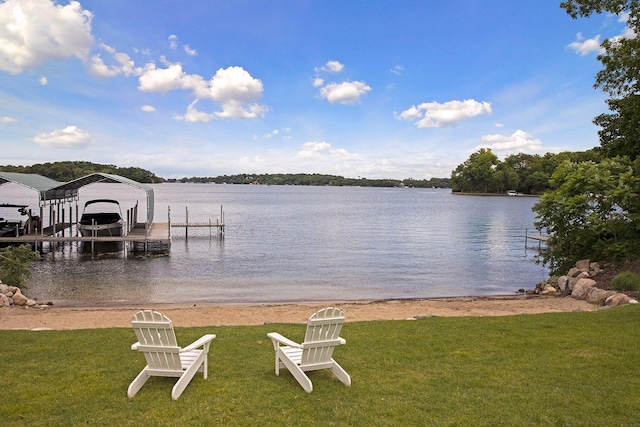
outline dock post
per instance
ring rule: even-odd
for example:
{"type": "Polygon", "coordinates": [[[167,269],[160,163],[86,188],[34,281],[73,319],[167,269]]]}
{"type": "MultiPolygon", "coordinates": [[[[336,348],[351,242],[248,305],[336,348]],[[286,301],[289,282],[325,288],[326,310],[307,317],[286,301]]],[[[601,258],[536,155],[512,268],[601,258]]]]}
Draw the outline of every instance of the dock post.
{"type": "Polygon", "coordinates": [[[93,258],[95,241],[94,239],[96,234],[95,225],[95,219],[92,219],[92,226],[91,237],[92,235],[91,244],[91,248],[92,256],[93,258]]]}
{"type": "Polygon", "coordinates": [[[185,230],[185,240],[189,239],[188,238],[189,219],[188,211],[188,207],[185,206],[186,217],[185,230]]]}

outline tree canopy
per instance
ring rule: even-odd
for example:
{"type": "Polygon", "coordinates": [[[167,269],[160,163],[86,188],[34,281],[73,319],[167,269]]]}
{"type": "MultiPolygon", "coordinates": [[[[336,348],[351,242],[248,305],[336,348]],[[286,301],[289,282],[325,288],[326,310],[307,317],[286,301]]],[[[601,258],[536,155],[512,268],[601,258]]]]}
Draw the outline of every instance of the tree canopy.
{"type": "Polygon", "coordinates": [[[452,173],[451,179],[452,191],[467,193],[489,193],[502,194],[509,190],[524,194],[541,194],[551,187],[550,182],[551,177],[557,166],[566,160],[575,162],[588,161],[599,161],[602,156],[595,150],[590,150],[583,152],[565,152],[557,154],[548,153],[543,156],[521,153],[508,156],[501,162],[490,149],[483,148],[473,154],[463,163],[458,166],[452,173]]]}
{"type": "Polygon", "coordinates": [[[39,164],[35,164],[31,166],[0,166],[0,171],[7,172],[38,174],[60,182],[66,182],[94,173],[105,173],[114,174],[128,178],[141,183],[157,183],[165,181],[151,172],[137,167],[129,167],[123,168],[112,165],[105,165],[82,161],[63,161],[58,162],[39,164]]]}
{"type": "Polygon", "coordinates": [[[600,164],[590,161],[579,163],[566,161],[559,166],[553,174],[550,183],[553,189],[542,195],[533,210],[538,214],[535,227],[550,234],[549,242],[539,255],[542,262],[549,265],[552,272],[566,271],[576,260],[586,258],[601,260],[633,259],[640,256],[640,216],[638,216],[640,179],[628,158],[604,159],[600,164]]]}
{"type": "Polygon", "coordinates": [[[640,31],[640,2],[636,0],[567,0],[559,5],[573,18],[588,17],[594,14],[607,13],[624,16],[626,20],[627,30],[624,35],[604,40],[601,45],[603,51],[597,58],[603,64],[603,68],[597,73],[594,86],[608,93],[610,97],[607,103],[611,112],[602,114],[594,119],[594,123],[602,128],[599,132],[601,148],[606,156],[611,157],[625,155],[634,161],[640,154],[640,143],[638,133],[640,126],[640,41],[636,36],[640,31]]]}

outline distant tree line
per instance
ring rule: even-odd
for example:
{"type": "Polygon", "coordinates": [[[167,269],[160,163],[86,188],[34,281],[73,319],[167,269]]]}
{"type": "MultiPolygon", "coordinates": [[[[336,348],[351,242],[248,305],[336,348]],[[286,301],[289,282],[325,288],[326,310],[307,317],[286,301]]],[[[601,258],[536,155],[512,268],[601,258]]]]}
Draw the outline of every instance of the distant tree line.
{"type": "Polygon", "coordinates": [[[334,186],[388,187],[434,188],[451,188],[450,181],[448,178],[434,178],[427,180],[403,179],[405,180],[383,179],[351,178],[347,178],[340,176],[320,174],[239,174],[235,175],[225,175],[214,177],[196,177],[177,179],[169,179],[168,182],[234,184],[284,185],[334,186]]]}
{"type": "Polygon", "coordinates": [[[409,178],[404,180],[384,179],[346,178],[340,176],[320,174],[248,174],[226,175],[214,177],[196,177],[176,179],[164,179],[147,170],[135,167],[124,168],[113,165],[107,165],[81,161],[63,161],[50,163],[36,164],[29,166],[0,166],[0,172],[15,172],[41,175],[60,182],[67,182],[94,173],[106,173],[118,175],[142,183],[154,183],[171,182],[196,183],[283,185],[341,186],[384,187],[440,188],[451,188],[450,178],[437,178],[418,180],[409,178]]]}
{"type": "Polygon", "coordinates": [[[63,161],[50,163],[36,164],[29,166],[0,166],[0,172],[11,172],[41,175],[60,182],[67,182],[94,173],[105,173],[118,175],[142,183],[162,183],[164,179],[155,175],[151,172],[137,167],[128,167],[124,168],[113,165],[107,165],[99,164],[83,161],[63,161]]]}
{"type": "Polygon", "coordinates": [[[564,152],[557,154],[548,153],[542,156],[521,153],[508,156],[502,161],[489,149],[483,148],[473,154],[453,171],[451,177],[452,192],[471,193],[490,193],[503,194],[510,190],[525,194],[540,195],[551,188],[550,180],[557,167],[565,161],[576,163],[591,161],[598,163],[603,159],[599,149],[594,149],[583,152],[564,152]]]}

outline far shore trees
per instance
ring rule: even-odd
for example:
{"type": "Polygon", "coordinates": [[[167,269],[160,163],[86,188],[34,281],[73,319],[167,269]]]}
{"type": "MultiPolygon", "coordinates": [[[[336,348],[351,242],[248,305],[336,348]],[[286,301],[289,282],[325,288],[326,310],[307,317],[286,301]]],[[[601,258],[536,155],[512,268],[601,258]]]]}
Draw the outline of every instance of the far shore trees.
{"type": "Polygon", "coordinates": [[[451,177],[452,192],[471,193],[482,193],[505,194],[509,189],[518,193],[538,195],[543,193],[550,188],[551,176],[559,164],[566,160],[575,162],[590,161],[598,162],[602,158],[596,150],[590,150],[583,152],[565,152],[557,154],[548,153],[543,156],[521,153],[508,156],[502,161],[489,149],[483,148],[473,154],[453,171],[451,177]]]}

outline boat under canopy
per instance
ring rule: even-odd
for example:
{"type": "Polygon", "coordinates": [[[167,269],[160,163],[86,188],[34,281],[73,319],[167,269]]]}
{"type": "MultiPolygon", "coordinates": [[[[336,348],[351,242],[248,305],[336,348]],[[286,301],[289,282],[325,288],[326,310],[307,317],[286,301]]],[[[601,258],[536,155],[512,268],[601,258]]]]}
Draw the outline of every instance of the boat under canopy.
{"type": "Polygon", "coordinates": [[[86,202],[81,218],[78,224],[78,229],[83,236],[88,237],[111,236],[121,236],[123,229],[123,221],[120,206],[118,201],[110,199],[96,199],[86,202]]]}

